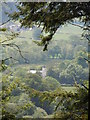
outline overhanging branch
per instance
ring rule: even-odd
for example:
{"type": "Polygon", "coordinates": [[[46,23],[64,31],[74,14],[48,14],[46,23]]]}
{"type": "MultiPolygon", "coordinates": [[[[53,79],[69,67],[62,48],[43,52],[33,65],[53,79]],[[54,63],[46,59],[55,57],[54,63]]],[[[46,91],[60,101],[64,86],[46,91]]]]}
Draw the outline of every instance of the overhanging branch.
{"type": "Polygon", "coordinates": [[[80,84],[87,90],[89,90],[84,84],[80,84]]]}
{"type": "Polygon", "coordinates": [[[78,24],[74,23],[68,21],[68,23],[81,28],[84,30],[89,30],[90,32],[90,28],[89,27],[85,27],[78,24]]]}
{"type": "Polygon", "coordinates": [[[1,26],[9,22],[11,19],[8,20],[1,24],[0,25],[1,26]]]}
{"type": "Polygon", "coordinates": [[[17,44],[13,43],[8,43],[6,44],[2,44],[3,47],[7,46],[11,47],[15,46],[17,49],[21,57],[26,61],[28,61],[22,54],[22,52],[20,48],[17,44]]]}

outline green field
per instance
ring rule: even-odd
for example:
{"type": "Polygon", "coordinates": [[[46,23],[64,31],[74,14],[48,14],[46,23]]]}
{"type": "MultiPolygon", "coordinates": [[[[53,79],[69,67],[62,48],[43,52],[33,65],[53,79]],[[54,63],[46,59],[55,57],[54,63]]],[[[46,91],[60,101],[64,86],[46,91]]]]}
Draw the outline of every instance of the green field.
{"type": "Polygon", "coordinates": [[[62,86],[63,89],[68,92],[76,92],[76,87],[72,86],[62,86]]]}

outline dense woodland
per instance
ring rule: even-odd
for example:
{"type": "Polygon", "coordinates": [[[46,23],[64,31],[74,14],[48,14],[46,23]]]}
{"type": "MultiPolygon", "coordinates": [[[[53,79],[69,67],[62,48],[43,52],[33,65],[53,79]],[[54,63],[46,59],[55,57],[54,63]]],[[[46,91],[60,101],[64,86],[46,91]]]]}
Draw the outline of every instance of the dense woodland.
{"type": "MultiPolygon", "coordinates": [[[[64,6],[68,9],[68,5],[70,9],[71,7],[72,12],[75,12],[72,7],[76,7],[77,4],[79,8],[77,10],[81,10],[82,14],[79,17],[78,11],[74,16],[70,13],[72,15],[66,18],[70,20],[75,17],[77,18],[82,16],[85,14],[84,16],[87,16],[87,19],[83,18],[79,19],[74,19],[76,20],[72,22],[76,24],[78,20],[78,25],[84,26],[88,20],[89,13],[86,9],[90,9],[90,5],[89,7],[86,2],[84,7],[83,3],[82,3],[68,4],[55,3],[47,4],[46,9],[45,8],[46,3],[28,3],[23,2],[18,8],[20,12],[14,12],[12,15],[10,12],[9,16],[12,20],[8,22],[0,28],[0,44],[3,46],[0,46],[0,56],[2,56],[2,60],[0,64],[0,89],[3,88],[0,92],[0,97],[1,101],[0,103],[1,107],[0,108],[1,114],[0,116],[2,120],[13,120],[21,118],[22,120],[26,118],[58,118],[61,120],[88,120],[88,87],[89,83],[88,82],[89,76],[88,45],[88,41],[84,34],[85,31],[82,28],[69,23],[64,24],[66,21],[65,17],[62,17],[62,20],[59,24],[59,19],[61,20],[60,15],[58,20],[55,24],[53,23],[54,19],[50,21],[54,12],[55,18],[59,14],[57,9],[62,8],[58,11],[63,11],[62,10],[64,6]],[[46,75],[47,76],[43,78],[39,72],[33,73],[27,72],[31,70],[29,69],[40,71],[44,65],[47,71],[46,75]],[[18,26],[19,22],[21,22],[22,28],[20,28],[20,31],[8,29],[10,25],[14,24],[18,26]],[[43,11],[45,14],[47,19],[42,19],[41,15],[43,16],[43,11]],[[44,29],[42,23],[40,27],[36,26],[43,22],[44,24],[44,29]],[[38,12],[32,12],[33,8],[34,5],[34,10],[38,11],[38,12]],[[28,15],[32,15],[34,16],[30,19],[28,15]],[[47,17],[48,14],[50,14],[50,18],[47,17]],[[47,7],[49,4],[50,10],[47,7]],[[27,16],[25,13],[27,9],[27,16]],[[41,14],[39,11],[37,10],[41,10],[41,14]],[[35,18],[37,14],[37,20],[35,18]],[[34,24],[34,21],[38,24],[34,24]],[[49,42],[47,41],[49,36],[49,42]],[[83,13],[82,8],[85,12],[83,13]],[[31,14],[29,11],[30,8],[31,14]],[[83,9],[81,6],[83,5],[83,9]],[[42,31],[42,27],[44,30],[42,31]]],[[[3,4],[7,9],[7,5],[3,3],[3,4]]],[[[4,20],[8,19],[5,15],[4,20]]]]}

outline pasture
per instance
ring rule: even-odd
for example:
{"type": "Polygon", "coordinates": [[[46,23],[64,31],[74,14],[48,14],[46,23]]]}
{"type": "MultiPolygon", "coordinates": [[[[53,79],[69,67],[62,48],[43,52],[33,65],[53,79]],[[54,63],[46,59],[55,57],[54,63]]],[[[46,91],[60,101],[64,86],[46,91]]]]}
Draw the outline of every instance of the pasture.
{"type": "Polygon", "coordinates": [[[61,86],[63,90],[67,91],[68,92],[73,92],[73,93],[77,91],[77,88],[73,86],[61,86]]]}

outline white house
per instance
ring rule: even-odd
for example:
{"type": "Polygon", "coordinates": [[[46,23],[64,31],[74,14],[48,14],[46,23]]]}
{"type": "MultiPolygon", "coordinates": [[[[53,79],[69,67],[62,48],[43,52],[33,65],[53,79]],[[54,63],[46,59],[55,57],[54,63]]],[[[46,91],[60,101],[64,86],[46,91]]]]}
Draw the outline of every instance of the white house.
{"type": "Polygon", "coordinates": [[[33,69],[31,69],[27,72],[30,73],[35,74],[37,71],[33,69]]]}
{"type": "Polygon", "coordinates": [[[42,69],[43,70],[39,72],[41,72],[41,76],[44,78],[45,78],[47,74],[47,70],[45,66],[43,66],[42,69]]]}
{"type": "Polygon", "coordinates": [[[38,72],[41,73],[42,78],[45,78],[47,74],[47,70],[45,66],[43,66],[42,69],[43,70],[39,70],[31,69],[27,72],[30,73],[34,74],[38,72]]]}

